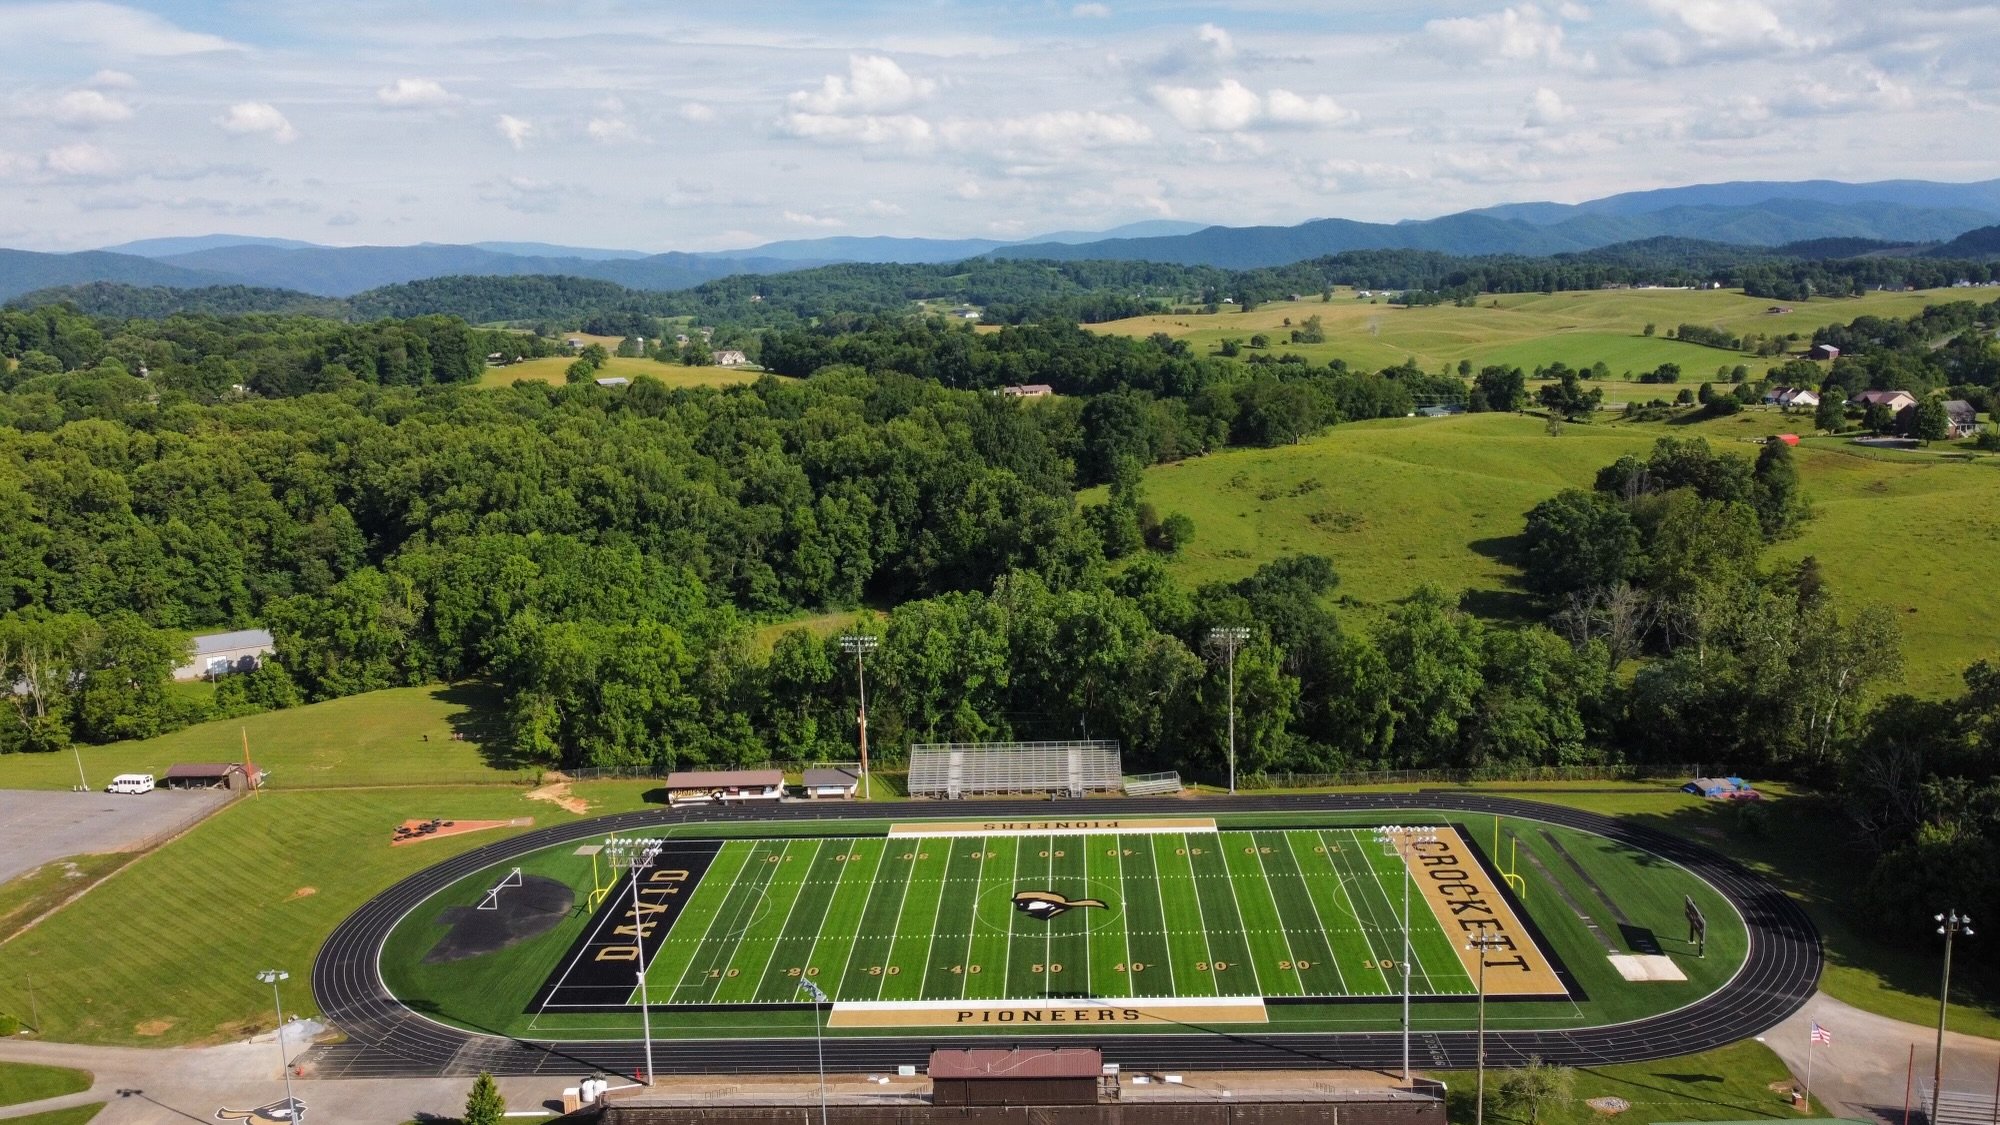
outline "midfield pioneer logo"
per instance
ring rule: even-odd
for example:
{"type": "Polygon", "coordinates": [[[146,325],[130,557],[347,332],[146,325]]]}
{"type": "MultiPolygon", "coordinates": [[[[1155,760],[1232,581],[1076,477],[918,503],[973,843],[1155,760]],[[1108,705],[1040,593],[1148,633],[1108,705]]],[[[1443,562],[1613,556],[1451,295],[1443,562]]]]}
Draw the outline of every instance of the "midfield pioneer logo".
{"type": "Polygon", "coordinates": [[[1072,899],[1059,893],[1046,891],[1021,891],[1014,895],[1012,901],[1016,909],[1036,918],[1047,920],[1074,908],[1096,907],[1101,909],[1107,905],[1103,902],[1092,898],[1072,899]]]}

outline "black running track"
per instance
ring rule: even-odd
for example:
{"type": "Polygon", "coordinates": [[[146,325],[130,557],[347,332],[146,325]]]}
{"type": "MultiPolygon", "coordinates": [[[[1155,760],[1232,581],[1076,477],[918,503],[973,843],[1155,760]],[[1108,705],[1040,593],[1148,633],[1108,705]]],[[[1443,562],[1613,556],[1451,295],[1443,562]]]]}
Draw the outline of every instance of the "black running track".
{"type": "MultiPolygon", "coordinates": [[[[1523,817],[1588,831],[1676,861],[1713,886],[1739,910],[1749,927],[1749,959],[1733,980],[1706,998],[1672,1012],[1612,1026],[1560,1031],[1494,1031],[1487,1034],[1487,1061],[1496,1066],[1521,1065],[1530,1055],[1572,1066],[1647,1061],[1706,1050],[1760,1034],[1800,1008],[1815,990],[1822,965],[1817,932],[1800,907],[1770,883],[1705,847],[1602,815],[1534,802],[1454,792],[1247,797],[1196,802],[1168,798],[1119,800],[1115,815],[1415,811],[1523,817]]],[[[407,878],[361,908],[332,932],[315,961],[311,985],[324,1018],[348,1036],[345,1042],[314,1048],[304,1059],[319,1077],[399,1077],[604,1072],[632,1074],[646,1065],[642,1041],[536,1041],[458,1031],[417,1015],[389,994],[379,973],[378,956],[394,925],[415,905],[467,875],[532,849],[619,832],[737,818],[731,811],[706,809],[642,811],[553,826],[482,847],[407,878]]],[[[1143,1068],[1224,1069],[1393,1068],[1402,1062],[1401,1032],[1268,1033],[1232,1032],[1092,1036],[1107,1061],[1143,1068]]],[[[815,1043],[804,1037],[755,1040],[657,1040],[653,1056],[658,1073],[809,1072],[815,1068],[815,1043]]],[[[1104,800],[1025,803],[1014,799],[916,806],[789,804],[743,814],[754,819],[1103,816],[1114,811],[1104,800]]],[[[842,1072],[878,1072],[926,1061],[931,1046],[1017,1046],[1021,1038],[905,1035],[896,1037],[827,1037],[827,1066],[842,1072]]],[[[1470,1032],[1423,1033],[1413,1037],[1413,1063],[1427,1070],[1473,1066],[1476,1036],[1470,1032]]]]}

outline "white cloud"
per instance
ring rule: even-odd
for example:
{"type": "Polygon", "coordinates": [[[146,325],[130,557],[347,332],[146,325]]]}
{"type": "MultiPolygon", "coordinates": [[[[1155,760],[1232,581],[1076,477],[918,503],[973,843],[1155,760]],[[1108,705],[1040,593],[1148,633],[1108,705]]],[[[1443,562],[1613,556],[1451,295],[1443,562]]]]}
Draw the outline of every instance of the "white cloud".
{"type": "Polygon", "coordinates": [[[1823,42],[1788,29],[1774,10],[1758,0],[1647,0],[1647,7],[1662,20],[1662,26],[1632,33],[1622,43],[1626,55],[1643,66],[1670,67],[1723,59],[1795,54],[1822,46],[1823,42]]]}
{"type": "Polygon", "coordinates": [[[617,143],[635,140],[637,135],[632,126],[627,122],[618,118],[593,118],[587,124],[586,131],[593,139],[602,143],[617,143]]]}
{"type": "Polygon", "coordinates": [[[1095,19],[1108,19],[1112,14],[1110,7],[1104,3],[1080,3],[1073,6],[1071,10],[1071,15],[1076,18],[1095,19]]]}
{"type": "Polygon", "coordinates": [[[496,118],[495,127],[516,151],[523,149],[534,128],[531,122],[506,114],[501,114],[496,118]]]}
{"type": "Polygon", "coordinates": [[[679,106],[678,113],[682,119],[692,123],[704,123],[713,121],[716,115],[713,107],[701,102],[689,102],[679,106]]]}
{"type": "Polygon", "coordinates": [[[1232,38],[1227,30],[1211,23],[1203,23],[1197,31],[1197,40],[1205,46],[1219,59],[1233,58],[1236,52],[1232,38]]]}
{"type": "Polygon", "coordinates": [[[818,89],[797,91],[788,96],[787,103],[796,113],[812,115],[881,114],[903,110],[930,96],[937,89],[934,80],[909,75],[893,60],[883,56],[857,55],[850,57],[848,75],[826,75],[818,89]]]}
{"type": "Polygon", "coordinates": [[[1566,104],[1557,92],[1544,86],[1537,89],[1530,99],[1524,123],[1528,127],[1548,127],[1569,119],[1575,115],[1574,109],[1566,104]]]}
{"type": "Polygon", "coordinates": [[[129,73],[112,69],[102,69],[93,74],[85,84],[88,86],[110,88],[132,88],[138,85],[137,79],[129,73]]]}
{"type": "Polygon", "coordinates": [[[376,89],[376,98],[380,104],[394,108],[426,109],[439,108],[460,103],[463,99],[449,92],[439,83],[433,79],[404,77],[376,89]]]}
{"type": "Polygon", "coordinates": [[[1407,187],[1421,178],[1416,171],[1404,166],[1380,162],[1357,161],[1345,159],[1329,159],[1316,164],[1311,171],[1319,189],[1329,191],[1356,191],[1407,187]]]}
{"type": "Polygon", "coordinates": [[[231,106],[216,122],[225,132],[241,135],[267,135],[280,144],[289,143],[298,137],[297,131],[279,110],[265,102],[242,102],[231,106]]]}
{"type": "Polygon", "coordinates": [[[481,185],[480,199],[485,202],[496,203],[510,210],[526,214],[544,214],[556,212],[566,195],[576,194],[573,189],[545,180],[517,176],[498,181],[490,181],[481,185]]]}
{"type": "Polygon", "coordinates": [[[831,229],[845,226],[844,221],[836,217],[816,215],[809,213],[787,210],[782,213],[783,220],[789,224],[831,229]]]}
{"type": "Polygon", "coordinates": [[[91,128],[129,120],[134,115],[131,107],[123,101],[98,90],[88,88],[72,90],[51,98],[28,99],[21,104],[18,112],[23,116],[41,119],[72,128],[91,128]]]}
{"type": "Polygon", "coordinates": [[[1524,4],[1481,16],[1433,19],[1425,23],[1425,32],[1434,45],[1444,50],[1441,62],[1456,63],[1468,58],[1480,61],[1535,62],[1554,67],[1588,69],[1596,62],[1588,52],[1576,54],[1567,47],[1564,28],[1535,4],[1524,4]]]}
{"type": "Polygon", "coordinates": [[[1211,88],[1159,85],[1150,90],[1154,101],[1184,128],[1199,132],[1239,132],[1260,127],[1324,127],[1352,122],[1359,115],[1338,105],[1328,95],[1304,96],[1276,88],[1262,96],[1232,77],[1211,88]]]}
{"type": "Polygon", "coordinates": [[[1799,79],[1788,91],[1774,99],[1775,108],[1799,115],[1824,115],[1883,110],[1907,110],[1916,104],[1915,94],[1909,87],[1872,68],[1851,67],[1831,84],[1816,77],[1799,79]]]}
{"type": "Polygon", "coordinates": [[[864,206],[864,211],[871,216],[888,218],[902,216],[906,210],[900,205],[879,199],[871,199],[864,206]]]}
{"type": "Polygon", "coordinates": [[[52,2],[0,5],[0,42],[46,46],[56,44],[93,49],[111,54],[140,57],[170,57],[243,49],[240,45],[219,36],[185,30],[152,13],[102,0],[58,0],[52,2]]]}
{"type": "Polygon", "coordinates": [[[992,119],[956,119],[945,123],[940,131],[949,144],[970,151],[1025,148],[1047,153],[1100,148],[1126,147],[1152,140],[1152,129],[1128,115],[1088,111],[1050,111],[1013,118],[992,119]]]}
{"type": "Polygon", "coordinates": [[[87,143],[75,143],[51,149],[45,156],[43,162],[48,171],[58,176],[80,178],[91,178],[111,175],[119,170],[120,162],[113,154],[96,145],[87,143]]]}
{"type": "Polygon", "coordinates": [[[797,138],[832,143],[852,143],[876,147],[891,146],[914,150],[922,149],[932,143],[935,131],[928,120],[910,114],[849,116],[797,112],[786,114],[780,121],[781,131],[797,138]]]}

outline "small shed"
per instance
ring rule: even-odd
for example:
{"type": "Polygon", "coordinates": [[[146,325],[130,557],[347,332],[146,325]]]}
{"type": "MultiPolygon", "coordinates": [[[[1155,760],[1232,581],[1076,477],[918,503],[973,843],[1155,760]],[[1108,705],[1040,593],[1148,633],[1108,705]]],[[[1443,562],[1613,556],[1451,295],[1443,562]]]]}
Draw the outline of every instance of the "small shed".
{"type": "Polygon", "coordinates": [[[243,763],[230,762],[226,763],[178,763],[169,768],[159,779],[159,787],[171,789],[223,789],[233,791],[242,791],[260,787],[265,775],[263,771],[252,764],[247,769],[243,763]]]}
{"type": "Polygon", "coordinates": [[[810,799],[854,799],[858,786],[858,767],[815,767],[803,771],[802,786],[803,795],[810,799]]]}
{"type": "Polygon", "coordinates": [[[933,1086],[933,1105],[969,1106],[1096,1105],[1103,1067],[1101,1050],[1085,1048],[941,1049],[932,1052],[927,1070],[933,1086]]]}
{"type": "Polygon", "coordinates": [[[629,386],[631,380],[627,377],[619,376],[600,377],[594,380],[595,384],[601,387],[612,388],[629,386]]]}
{"type": "Polygon", "coordinates": [[[191,638],[193,654],[190,662],[175,669],[172,678],[180,682],[190,682],[234,673],[254,671],[261,664],[262,658],[274,652],[274,638],[269,631],[260,628],[200,635],[191,638]]]}
{"type": "Polygon", "coordinates": [[[1817,344],[1812,346],[1808,353],[1808,358],[1814,360],[1833,360],[1839,358],[1841,351],[1839,347],[1827,344],[1817,344]]]}
{"type": "Polygon", "coordinates": [[[1762,796],[1748,782],[1739,777],[1697,777],[1681,787],[1682,791],[1708,799],[1725,800],[1756,800],[1762,796]]]}
{"type": "Polygon", "coordinates": [[[775,769],[755,770],[677,771],[668,775],[666,787],[669,805],[704,804],[731,804],[781,800],[784,789],[783,773],[775,769]]]}

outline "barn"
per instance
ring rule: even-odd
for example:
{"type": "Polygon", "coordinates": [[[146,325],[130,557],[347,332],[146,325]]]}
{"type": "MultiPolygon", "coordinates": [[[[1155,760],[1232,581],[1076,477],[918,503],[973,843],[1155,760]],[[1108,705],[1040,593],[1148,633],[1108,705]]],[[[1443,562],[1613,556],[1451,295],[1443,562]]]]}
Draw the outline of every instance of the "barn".
{"type": "Polygon", "coordinates": [[[232,763],[178,763],[169,768],[159,780],[159,787],[171,789],[206,789],[245,790],[261,787],[265,772],[251,764],[232,763]]]}

